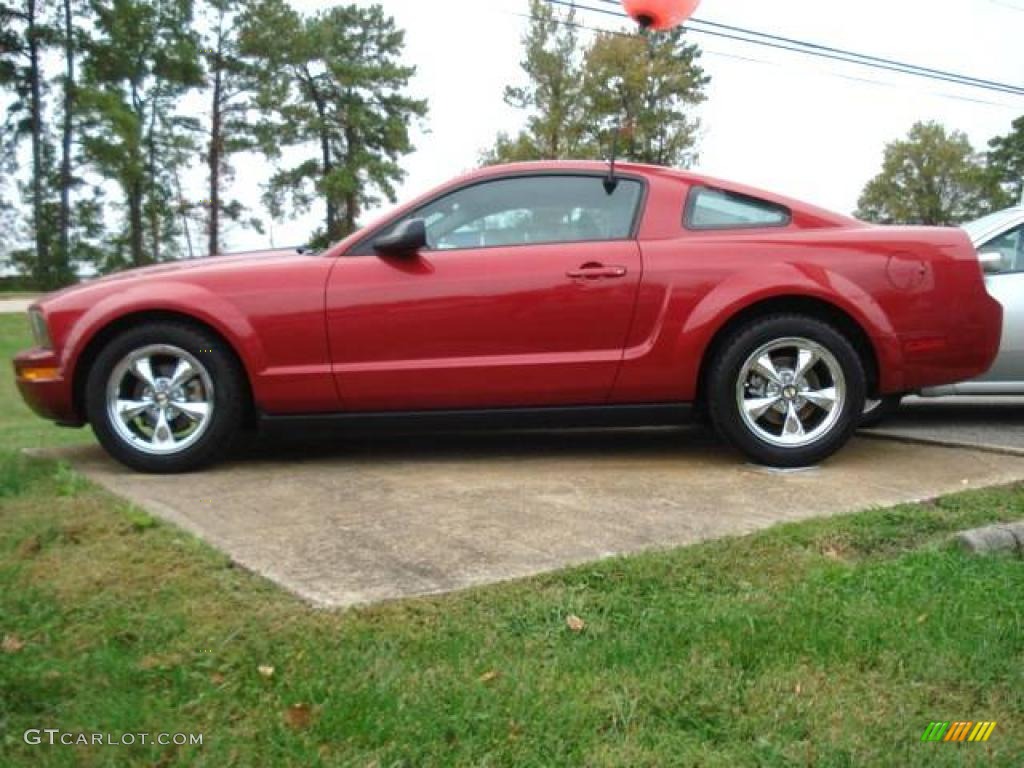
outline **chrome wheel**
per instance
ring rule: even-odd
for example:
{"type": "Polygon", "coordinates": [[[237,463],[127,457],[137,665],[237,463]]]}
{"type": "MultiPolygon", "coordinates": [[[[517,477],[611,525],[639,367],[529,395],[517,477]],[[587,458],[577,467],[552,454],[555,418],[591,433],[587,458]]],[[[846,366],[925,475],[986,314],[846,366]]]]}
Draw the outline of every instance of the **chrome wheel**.
{"type": "Polygon", "coordinates": [[[759,439],[771,445],[786,448],[800,448],[814,443],[830,432],[839,421],[846,402],[847,388],[842,368],[834,355],[822,345],[805,338],[794,337],[774,340],[760,347],[747,358],[740,371],[736,386],[736,399],[743,424],[759,439]]]}
{"type": "Polygon", "coordinates": [[[214,389],[211,376],[199,360],[187,351],[171,345],[149,345],[129,353],[113,369],[106,388],[106,403],[110,423],[119,437],[133,448],[150,455],[172,455],[186,450],[200,439],[211,423],[214,407],[214,389]]]}

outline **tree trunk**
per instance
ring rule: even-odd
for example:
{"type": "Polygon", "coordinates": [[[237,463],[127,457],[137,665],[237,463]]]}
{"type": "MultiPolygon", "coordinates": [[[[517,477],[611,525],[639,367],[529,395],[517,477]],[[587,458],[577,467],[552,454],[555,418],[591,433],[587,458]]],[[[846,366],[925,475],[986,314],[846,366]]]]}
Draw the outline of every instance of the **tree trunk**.
{"type": "Polygon", "coordinates": [[[211,257],[220,252],[220,172],[222,160],[223,134],[221,94],[222,90],[222,73],[218,56],[215,75],[212,104],[211,135],[208,154],[209,182],[208,252],[211,257]]]}
{"type": "MultiPolygon", "coordinates": [[[[320,131],[323,171],[322,176],[326,179],[333,170],[333,166],[329,136],[326,126],[325,108],[321,100],[317,100],[317,108],[321,124],[320,131]]],[[[338,206],[332,195],[329,193],[325,195],[326,203],[326,212],[325,233],[328,240],[333,241],[337,225],[338,211],[338,206]]]]}
{"type": "Polygon", "coordinates": [[[357,221],[359,213],[358,195],[354,192],[349,192],[345,198],[346,209],[345,226],[345,231],[338,234],[338,239],[346,237],[357,229],[357,221]]]}
{"type": "Polygon", "coordinates": [[[183,232],[185,238],[187,251],[189,260],[195,259],[195,255],[192,240],[189,223],[188,210],[184,200],[184,195],[177,166],[173,167],[173,174],[176,192],[179,203],[179,211],[181,216],[183,232]]]}
{"type": "Polygon", "coordinates": [[[30,66],[30,116],[33,171],[32,186],[33,225],[36,251],[35,275],[37,280],[48,287],[52,278],[47,235],[44,231],[43,210],[43,181],[45,174],[43,166],[43,139],[40,55],[36,24],[36,0],[28,0],[27,31],[30,66]]]}
{"type": "Polygon", "coordinates": [[[72,179],[71,165],[72,161],[74,95],[75,83],[73,24],[71,0],[64,0],[63,6],[64,16],[64,48],[66,67],[64,89],[64,107],[62,139],[60,221],[60,253],[55,265],[57,276],[62,280],[70,277],[71,253],[70,241],[71,219],[71,206],[70,202],[72,179]]]}
{"type": "Polygon", "coordinates": [[[150,257],[155,263],[159,263],[161,256],[162,235],[161,230],[160,211],[157,204],[156,185],[156,125],[159,108],[159,99],[155,98],[153,103],[147,140],[147,195],[150,235],[150,257]]]}
{"type": "Polygon", "coordinates": [[[131,183],[127,192],[129,200],[129,226],[130,248],[133,266],[143,266],[146,262],[143,244],[143,235],[142,184],[141,180],[137,179],[131,183]]]}
{"type": "Polygon", "coordinates": [[[211,121],[211,131],[208,156],[209,184],[208,252],[210,256],[216,255],[221,250],[220,229],[220,212],[221,207],[220,188],[224,148],[224,118],[223,89],[224,63],[223,59],[224,39],[225,10],[221,8],[218,20],[217,35],[217,51],[213,62],[214,76],[214,84],[212,96],[211,121]]]}
{"type": "MultiPolygon", "coordinates": [[[[318,120],[317,130],[320,138],[322,158],[321,178],[326,179],[333,170],[333,164],[330,143],[330,136],[327,125],[326,102],[317,87],[315,79],[306,66],[303,70],[303,79],[317,112],[318,120]]],[[[327,241],[333,241],[338,215],[338,203],[328,191],[324,195],[326,207],[325,228],[325,237],[327,241]]]]}
{"type": "MultiPolygon", "coordinates": [[[[357,190],[352,189],[345,196],[345,200],[346,212],[344,224],[344,232],[332,233],[332,237],[339,239],[347,236],[356,230],[356,226],[359,213],[359,202],[357,190]]],[[[358,138],[351,126],[346,125],[345,130],[346,154],[349,160],[351,164],[352,148],[357,142],[358,138]]]]}

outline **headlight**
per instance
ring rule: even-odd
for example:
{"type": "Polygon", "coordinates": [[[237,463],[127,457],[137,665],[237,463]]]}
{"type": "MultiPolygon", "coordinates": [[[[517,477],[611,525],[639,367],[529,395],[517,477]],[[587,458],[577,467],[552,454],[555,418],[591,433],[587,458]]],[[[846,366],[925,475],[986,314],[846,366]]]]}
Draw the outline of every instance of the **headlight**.
{"type": "Polygon", "coordinates": [[[52,349],[52,343],[44,315],[39,309],[31,309],[28,314],[31,328],[36,345],[42,349],[52,349]]]}

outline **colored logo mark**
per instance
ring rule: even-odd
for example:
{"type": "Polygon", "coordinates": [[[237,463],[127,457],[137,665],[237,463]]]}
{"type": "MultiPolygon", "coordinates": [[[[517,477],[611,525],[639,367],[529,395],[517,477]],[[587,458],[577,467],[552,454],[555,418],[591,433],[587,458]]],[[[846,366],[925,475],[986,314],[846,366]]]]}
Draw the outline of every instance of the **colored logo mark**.
{"type": "Polygon", "coordinates": [[[939,741],[952,742],[979,742],[988,741],[998,723],[994,721],[960,721],[950,722],[931,722],[921,737],[922,742],[935,742],[939,741]]]}

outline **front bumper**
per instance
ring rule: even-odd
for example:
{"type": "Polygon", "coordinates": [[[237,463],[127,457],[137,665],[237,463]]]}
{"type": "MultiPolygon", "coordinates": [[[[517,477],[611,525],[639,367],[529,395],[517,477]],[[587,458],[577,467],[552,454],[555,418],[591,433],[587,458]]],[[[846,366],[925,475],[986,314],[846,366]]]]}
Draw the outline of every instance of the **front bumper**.
{"type": "Polygon", "coordinates": [[[40,349],[31,349],[16,355],[13,362],[17,387],[23,399],[36,414],[64,426],[80,427],[85,423],[81,415],[76,412],[71,381],[64,376],[58,357],[52,350],[40,349]]]}

